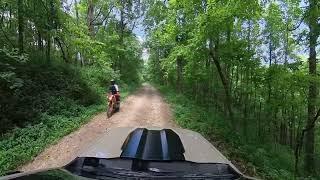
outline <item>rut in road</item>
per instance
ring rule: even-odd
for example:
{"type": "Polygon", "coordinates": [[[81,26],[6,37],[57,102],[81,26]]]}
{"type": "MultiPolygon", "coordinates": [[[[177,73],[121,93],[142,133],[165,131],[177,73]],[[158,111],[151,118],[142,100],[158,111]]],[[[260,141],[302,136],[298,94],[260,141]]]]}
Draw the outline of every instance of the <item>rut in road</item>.
{"type": "Polygon", "coordinates": [[[159,92],[155,88],[148,84],[143,84],[141,88],[135,93],[127,97],[125,101],[121,103],[121,107],[120,112],[114,114],[111,118],[107,119],[106,112],[101,113],[95,116],[90,122],[83,126],[78,130],[66,136],[56,144],[51,146],[45,150],[31,162],[19,168],[19,170],[26,171],[48,168],[60,167],[68,163],[72,160],[93,141],[105,132],[107,128],[116,127],[174,127],[176,126],[172,120],[172,115],[170,111],[169,105],[165,103],[159,92]]]}

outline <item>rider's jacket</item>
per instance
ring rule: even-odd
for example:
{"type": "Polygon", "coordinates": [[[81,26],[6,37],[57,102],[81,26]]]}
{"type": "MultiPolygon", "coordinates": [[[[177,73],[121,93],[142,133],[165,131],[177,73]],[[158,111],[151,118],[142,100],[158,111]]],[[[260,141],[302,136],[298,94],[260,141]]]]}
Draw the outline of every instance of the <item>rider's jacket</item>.
{"type": "Polygon", "coordinates": [[[113,95],[118,93],[119,91],[118,85],[114,84],[115,85],[111,85],[109,88],[109,90],[113,95]]]}

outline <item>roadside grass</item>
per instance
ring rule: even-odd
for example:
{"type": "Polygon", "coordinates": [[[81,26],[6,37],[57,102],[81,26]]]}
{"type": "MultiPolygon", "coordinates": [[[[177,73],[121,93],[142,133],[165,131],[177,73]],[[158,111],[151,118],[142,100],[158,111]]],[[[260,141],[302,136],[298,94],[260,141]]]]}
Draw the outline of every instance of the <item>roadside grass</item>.
{"type": "Polygon", "coordinates": [[[200,133],[214,145],[245,174],[265,179],[294,179],[293,169],[294,163],[294,158],[290,149],[279,145],[275,146],[272,144],[263,144],[257,141],[246,141],[245,138],[228,126],[228,120],[223,118],[216,112],[200,106],[190,98],[180,93],[176,93],[173,89],[168,87],[155,85],[162,93],[165,97],[166,101],[171,105],[177,123],[184,128],[193,130],[200,133]]]}
{"type": "MultiPolygon", "coordinates": [[[[29,161],[34,157],[45,149],[49,145],[56,143],[61,138],[77,129],[90,120],[93,115],[104,110],[104,105],[94,105],[87,108],[81,108],[78,116],[74,116],[52,115],[42,114],[40,118],[41,119],[41,123],[21,128],[17,128],[8,133],[1,137],[0,142],[0,174],[13,170],[19,166],[29,161]]],[[[60,151],[63,153],[64,149],[60,151]]]]}
{"type": "MultiPolygon", "coordinates": [[[[9,129],[7,132],[0,134],[0,175],[14,170],[18,167],[30,161],[47,147],[58,142],[63,137],[78,129],[89,121],[95,115],[106,110],[106,89],[109,83],[108,77],[115,78],[111,76],[111,72],[107,72],[99,68],[95,67],[75,68],[77,67],[66,67],[59,64],[54,64],[49,67],[43,67],[40,65],[30,66],[30,74],[39,73],[45,74],[48,76],[40,76],[34,77],[26,73],[26,83],[28,79],[32,83],[24,85],[28,93],[23,95],[28,98],[34,100],[35,107],[23,104],[19,107],[27,114],[30,111],[34,111],[36,115],[29,119],[24,120],[23,124],[9,129]]],[[[120,82],[122,100],[139,87],[138,83],[127,84],[124,82],[120,82]]],[[[66,150],[61,150],[62,153],[66,150]]]]}

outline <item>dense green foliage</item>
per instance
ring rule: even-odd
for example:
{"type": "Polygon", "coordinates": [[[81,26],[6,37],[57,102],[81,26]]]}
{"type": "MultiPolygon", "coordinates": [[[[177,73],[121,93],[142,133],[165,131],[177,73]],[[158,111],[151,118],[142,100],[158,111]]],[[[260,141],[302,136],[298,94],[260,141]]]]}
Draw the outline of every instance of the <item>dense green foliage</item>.
{"type": "Polygon", "coordinates": [[[162,87],[158,87],[165,96],[167,101],[170,103],[175,115],[175,119],[181,127],[193,130],[202,134],[236,165],[246,174],[252,176],[259,177],[263,179],[290,179],[294,177],[292,164],[294,163],[294,158],[289,148],[281,145],[275,147],[271,144],[262,144],[258,141],[247,141],[244,136],[241,136],[230,127],[225,125],[225,118],[223,118],[223,114],[218,113],[212,108],[204,106],[199,106],[199,103],[193,100],[192,97],[181,94],[177,94],[172,88],[163,86],[162,87]]]}
{"type": "Polygon", "coordinates": [[[230,159],[242,158],[248,162],[247,167],[255,166],[262,177],[275,179],[297,176],[314,176],[320,171],[319,97],[319,88],[320,81],[317,65],[317,53],[319,54],[320,19],[319,0],[274,0],[270,1],[258,0],[247,1],[233,0],[178,0],[163,1],[155,0],[62,0],[1,0],[0,5],[0,143],[0,172],[10,170],[30,159],[48,145],[77,128],[96,112],[103,110],[104,95],[108,81],[112,78],[119,80],[121,89],[128,83],[128,88],[139,82],[141,68],[143,64],[141,43],[133,32],[139,22],[143,19],[147,37],[146,47],[149,51],[150,56],[144,77],[173,89],[183,95],[173,98],[174,93],[168,93],[169,100],[174,104],[178,122],[183,126],[202,132],[209,138],[220,137],[230,148],[230,159]]]}
{"type": "Polygon", "coordinates": [[[126,2],[96,0],[78,1],[66,1],[50,0],[46,1],[22,0],[1,0],[0,5],[0,174],[9,170],[13,170],[18,166],[30,160],[49,145],[75,130],[88,121],[94,114],[105,110],[106,104],[106,93],[111,79],[116,79],[120,87],[122,97],[124,97],[140,83],[140,70],[143,61],[141,57],[142,49],[141,44],[136,36],[132,31],[135,27],[134,22],[139,16],[141,7],[137,8],[140,1],[126,2]],[[119,10],[123,14],[120,19],[118,15],[119,10]]]}
{"type": "Polygon", "coordinates": [[[1,90],[4,92],[0,96],[3,108],[1,108],[1,132],[4,132],[14,126],[23,127],[32,120],[33,120],[37,123],[36,117],[44,113],[52,115],[57,113],[63,115],[78,115],[80,109],[74,105],[80,105],[84,108],[93,104],[99,104],[102,99],[97,93],[96,88],[91,88],[92,86],[100,88],[98,92],[101,92],[101,87],[107,83],[107,79],[103,77],[104,82],[95,81],[90,84],[86,83],[80,72],[79,70],[62,64],[56,65],[48,65],[35,62],[28,62],[12,64],[13,60],[8,58],[7,65],[15,68],[7,76],[0,80],[7,80],[7,82],[1,82],[1,90]]]}
{"type": "MultiPolygon", "coordinates": [[[[150,58],[148,64],[148,76],[152,81],[170,87],[192,99],[200,106],[207,107],[202,111],[206,114],[201,121],[203,126],[210,124],[207,128],[215,127],[210,118],[213,112],[218,112],[224,116],[224,125],[231,129],[240,136],[239,143],[248,144],[252,142],[257,145],[244,151],[246,157],[252,161],[250,154],[269,152],[278,153],[282,156],[274,156],[274,161],[270,158],[262,158],[266,163],[253,163],[265,172],[269,170],[276,172],[272,177],[288,174],[302,176],[319,172],[320,156],[320,135],[318,130],[319,107],[318,90],[320,79],[317,73],[316,62],[320,31],[319,17],[319,1],[312,0],[308,1],[293,0],[257,1],[217,0],[184,0],[163,2],[159,1],[149,0],[145,23],[148,34],[147,45],[150,50],[150,58]],[[309,51],[309,58],[304,54],[305,50],[309,51]],[[287,159],[282,163],[283,156],[287,159]],[[279,168],[275,163],[281,164],[279,168]]],[[[200,118],[183,120],[185,127],[192,127],[192,123],[198,124],[200,118]]]]}
{"type": "MultiPolygon", "coordinates": [[[[104,94],[108,80],[106,74],[103,70],[91,67],[79,68],[71,67],[61,64],[46,66],[40,65],[37,63],[23,67],[24,80],[29,80],[31,85],[24,83],[22,90],[23,94],[18,94],[12,95],[12,99],[18,97],[16,101],[14,99],[3,105],[12,106],[11,111],[5,111],[1,114],[6,116],[7,119],[11,120],[0,126],[5,127],[8,132],[10,123],[16,127],[7,133],[2,135],[0,139],[0,173],[12,170],[16,167],[26,162],[43,150],[47,145],[55,142],[78,128],[89,120],[91,116],[98,112],[105,110],[106,106],[104,94]],[[27,76],[30,72],[39,74],[37,76],[27,76]],[[20,112],[20,119],[17,114],[11,114],[14,112],[20,112]],[[32,113],[33,116],[25,117],[27,113],[32,113]],[[16,111],[17,107],[20,111],[16,111]],[[13,121],[16,119],[20,121],[13,121]]],[[[135,86],[134,84],[126,85],[122,82],[122,96],[125,97],[135,86]]]]}

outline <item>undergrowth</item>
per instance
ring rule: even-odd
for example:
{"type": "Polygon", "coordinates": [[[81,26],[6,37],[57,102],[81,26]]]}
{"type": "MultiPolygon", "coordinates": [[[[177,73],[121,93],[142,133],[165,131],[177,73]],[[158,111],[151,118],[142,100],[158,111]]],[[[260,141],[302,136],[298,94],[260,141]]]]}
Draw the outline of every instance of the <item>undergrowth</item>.
{"type": "MultiPolygon", "coordinates": [[[[90,120],[91,117],[97,113],[105,110],[106,106],[106,100],[105,95],[107,87],[111,78],[119,79],[119,76],[111,70],[94,66],[84,67],[76,67],[62,63],[55,63],[27,62],[27,64],[14,64],[12,69],[15,77],[19,78],[21,85],[19,88],[11,89],[12,85],[5,81],[1,83],[0,92],[8,92],[0,95],[1,110],[0,121],[0,175],[13,170],[19,166],[29,161],[51,144],[55,143],[64,136],[74,131],[90,120]]],[[[138,83],[130,84],[120,81],[121,93],[123,98],[127,96],[133,90],[138,87],[138,83]]],[[[62,153],[66,150],[61,150],[62,153]]]]}
{"type": "Polygon", "coordinates": [[[293,172],[294,158],[290,149],[279,145],[276,146],[272,144],[263,144],[260,142],[252,142],[248,143],[241,135],[227,125],[228,124],[227,119],[222,118],[222,116],[212,110],[200,106],[190,98],[180,93],[176,93],[172,88],[162,86],[158,86],[158,88],[164,95],[169,104],[170,103],[174,113],[176,122],[182,127],[193,130],[200,133],[213,143],[224,155],[241,169],[245,173],[252,176],[260,177],[263,179],[293,179],[294,175],[293,172]]]}

